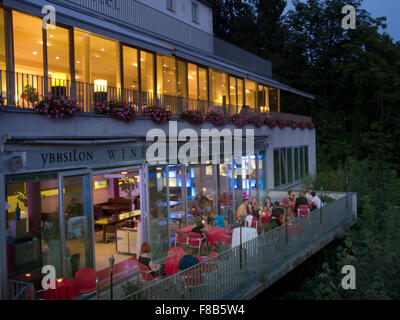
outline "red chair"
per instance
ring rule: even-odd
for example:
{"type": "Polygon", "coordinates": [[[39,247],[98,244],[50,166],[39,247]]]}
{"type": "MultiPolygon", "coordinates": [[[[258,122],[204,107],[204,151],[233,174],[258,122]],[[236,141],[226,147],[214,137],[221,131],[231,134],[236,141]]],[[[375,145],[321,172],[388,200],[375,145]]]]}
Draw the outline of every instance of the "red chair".
{"type": "Polygon", "coordinates": [[[206,284],[205,277],[203,271],[201,267],[196,267],[196,268],[186,271],[182,274],[182,282],[184,289],[194,289],[199,287],[203,287],[204,288],[206,284]]]}
{"type": "MultiPolygon", "coordinates": [[[[250,227],[253,228],[257,228],[258,226],[258,220],[257,218],[253,216],[252,223],[251,221],[251,225],[250,227]]],[[[246,227],[249,227],[248,223],[249,224],[250,223],[246,222],[246,227]]]]}
{"type": "Polygon", "coordinates": [[[142,277],[143,282],[144,281],[154,281],[160,277],[152,277],[154,276],[150,273],[153,271],[156,271],[154,270],[150,270],[149,267],[146,266],[142,264],[138,263],[138,267],[142,277]]]}
{"type": "Polygon", "coordinates": [[[97,272],[94,270],[90,268],[83,268],[85,269],[78,270],[75,274],[75,279],[77,282],[79,289],[79,295],[89,295],[93,293],[96,293],[97,298],[98,296],[98,279],[97,272]]]}
{"type": "Polygon", "coordinates": [[[301,216],[302,216],[306,215],[310,213],[310,209],[308,205],[299,205],[297,211],[298,211],[298,215],[301,216]]]}
{"type": "Polygon", "coordinates": [[[187,245],[188,241],[188,237],[187,234],[181,234],[175,233],[175,242],[174,246],[176,247],[177,244],[182,244],[187,245]]]}
{"type": "Polygon", "coordinates": [[[212,272],[214,271],[216,267],[217,257],[218,253],[217,252],[213,252],[209,254],[207,262],[203,264],[203,268],[204,272],[212,272]]]}
{"type": "Polygon", "coordinates": [[[189,232],[188,235],[188,246],[194,249],[198,249],[198,255],[200,255],[200,250],[203,243],[203,242],[206,238],[201,236],[200,234],[192,232],[189,232]]]}
{"type": "Polygon", "coordinates": [[[227,235],[223,235],[221,236],[219,241],[226,244],[231,244],[232,242],[232,240],[233,230],[230,230],[227,235]]]}
{"type": "Polygon", "coordinates": [[[178,259],[182,258],[185,254],[183,249],[178,247],[173,247],[175,248],[170,249],[167,254],[168,257],[177,257],[178,259]]]}

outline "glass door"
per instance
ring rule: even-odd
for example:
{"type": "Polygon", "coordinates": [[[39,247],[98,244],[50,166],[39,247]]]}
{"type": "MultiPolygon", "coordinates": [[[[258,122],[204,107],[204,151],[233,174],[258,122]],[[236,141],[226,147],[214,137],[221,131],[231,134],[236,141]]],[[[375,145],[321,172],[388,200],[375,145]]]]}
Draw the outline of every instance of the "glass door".
{"type": "Polygon", "coordinates": [[[63,273],[64,277],[74,277],[75,272],[83,268],[93,268],[93,230],[92,181],[90,172],[85,171],[80,171],[69,173],[59,173],[59,199],[61,232],[63,263],[63,273]]]}

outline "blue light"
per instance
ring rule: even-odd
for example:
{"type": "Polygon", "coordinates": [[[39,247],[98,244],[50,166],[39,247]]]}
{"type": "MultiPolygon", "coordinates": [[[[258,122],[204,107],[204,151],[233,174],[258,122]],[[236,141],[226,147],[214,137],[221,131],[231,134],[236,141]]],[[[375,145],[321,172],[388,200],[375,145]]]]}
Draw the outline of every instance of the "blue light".
{"type": "Polygon", "coordinates": [[[182,179],[183,178],[179,177],[177,179],[177,185],[178,187],[182,187],[182,179]]]}
{"type": "Polygon", "coordinates": [[[192,179],[188,178],[186,180],[186,187],[191,187],[191,180],[192,179]]]}
{"type": "Polygon", "coordinates": [[[259,180],[260,188],[260,189],[264,189],[263,180],[259,180]]]}
{"type": "Polygon", "coordinates": [[[191,189],[191,193],[192,197],[195,197],[196,195],[196,187],[192,187],[191,189]]]}
{"type": "Polygon", "coordinates": [[[257,181],[255,180],[257,179],[254,179],[250,180],[250,187],[252,188],[256,188],[257,181]]]}
{"type": "Polygon", "coordinates": [[[238,184],[237,179],[234,179],[234,189],[238,189],[238,184]]]}
{"type": "Polygon", "coordinates": [[[175,171],[169,171],[169,178],[176,178],[177,176],[177,172],[175,171]]]}
{"type": "Polygon", "coordinates": [[[190,171],[190,176],[191,178],[195,178],[196,176],[196,172],[195,168],[191,168],[190,171]]]}

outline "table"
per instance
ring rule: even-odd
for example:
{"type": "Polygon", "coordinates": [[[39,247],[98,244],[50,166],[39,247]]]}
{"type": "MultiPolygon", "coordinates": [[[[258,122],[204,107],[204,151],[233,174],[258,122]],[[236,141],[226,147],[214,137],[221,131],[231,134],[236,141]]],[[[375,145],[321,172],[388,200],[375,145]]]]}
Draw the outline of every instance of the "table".
{"type": "Polygon", "coordinates": [[[204,232],[206,236],[210,246],[212,247],[215,245],[216,241],[220,241],[220,238],[225,235],[227,235],[227,233],[225,229],[220,227],[212,227],[210,231],[206,232],[204,232]]]}
{"type": "Polygon", "coordinates": [[[50,289],[48,290],[43,292],[43,299],[48,300],[64,300],[73,299],[77,297],[79,293],[79,288],[78,284],[76,280],[72,278],[65,278],[58,281],[56,281],[56,289],[50,289]]]}
{"type": "Polygon", "coordinates": [[[176,234],[177,233],[187,234],[192,231],[192,229],[196,226],[194,225],[189,225],[191,226],[187,226],[183,228],[176,230],[176,234]]]}

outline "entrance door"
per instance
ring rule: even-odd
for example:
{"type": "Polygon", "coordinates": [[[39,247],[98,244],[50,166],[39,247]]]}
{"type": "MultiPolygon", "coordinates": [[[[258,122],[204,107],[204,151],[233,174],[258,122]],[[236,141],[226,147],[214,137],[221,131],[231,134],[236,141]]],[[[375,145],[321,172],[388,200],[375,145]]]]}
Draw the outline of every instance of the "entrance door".
{"type": "Polygon", "coordinates": [[[93,268],[93,222],[92,189],[91,174],[87,171],[78,171],[69,173],[60,173],[58,178],[59,182],[59,201],[61,230],[63,265],[63,273],[64,277],[74,277],[76,271],[83,268],[93,268]]]}

